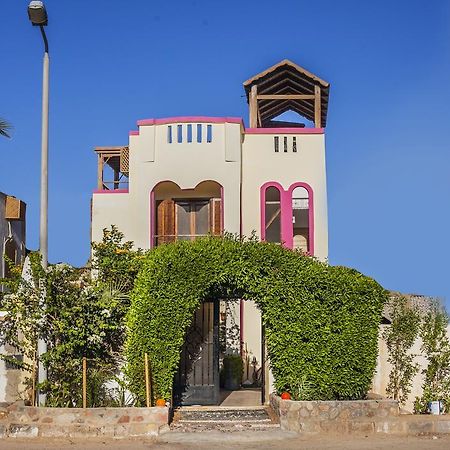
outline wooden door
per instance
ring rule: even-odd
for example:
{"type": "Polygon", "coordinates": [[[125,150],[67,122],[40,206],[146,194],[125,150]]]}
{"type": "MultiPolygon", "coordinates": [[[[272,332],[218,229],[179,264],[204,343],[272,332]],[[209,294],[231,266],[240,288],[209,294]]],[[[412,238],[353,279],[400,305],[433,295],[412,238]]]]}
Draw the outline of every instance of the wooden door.
{"type": "Polygon", "coordinates": [[[168,199],[157,202],[156,213],[156,233],[154,237],[154,246],[172,242],[179,240],[193,240],[199,236],[214,235],[221,235],[223,231],[222,224],[221,198],[213,198],[211,199],[184,199],[178,200],[168,199]]]}
{"type": "Polygon", "coordinates": [[[184,344],[181,353],[180,365],[174,381],[174,400],[176,405],[215,405],[219,404],[220,395],[219,378],[219,344],[218,340],[219,312],[219,301],[205,302],[195,313],[193,322],[186,335],[184,344]]]}

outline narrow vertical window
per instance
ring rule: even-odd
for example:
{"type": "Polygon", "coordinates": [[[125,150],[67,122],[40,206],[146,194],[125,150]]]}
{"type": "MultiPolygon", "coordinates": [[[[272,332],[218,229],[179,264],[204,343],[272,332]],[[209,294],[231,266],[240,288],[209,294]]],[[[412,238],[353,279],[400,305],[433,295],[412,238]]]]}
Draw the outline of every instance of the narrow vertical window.
{"type": "Polygon", "coordinates": [[[187,127],[187,141],[188,143],[192,143],[192,124],[188,124],[187,127]]]}
{"type": "Polygon", "coordinates": [[[201,124],[197,124],[197,142],[200,143],[202,142],[202,126],[201,124]]]}
{"type": "Polygon", "coordinates": [[[172,143],[172,126],[169,125],[167,129],[167,139],[168,143],[172,143]]]}
{"type": "Polygon", "coordinates": [[[182,125],[177,125],[177,141],[178,143],[182,143],[182,125]]]}
{"type": "Polygon", "coordinates": [[[297,143],[295,135],[293,138],[292,146],[292,150],[293,152],[297,152],[297,143]]]}
{"type": "Polygon", "coordinates": [[[284,152],[287,152],[288,151],[288,147],[287,136],[285,136],[284,139],[284,152]]]}
{"type": "Polygon", "coordinates": [[[265,194],[265,241],[270,242],[281,243],[281,200],[280,191],[275,187],[271,186],[266,189],[265,194]]]}
{"type": "Polygon", "coordinates": [[[208,123],[207,128],[207,142],[210,143],[212,142],[212,125],[209,125],[208,123]]]}
{"type": "Polygon", "coordinates": [[[293,249],[298,249],[305,253],[310,251],[310,235],[309,212],[309,198],[308,191],[302,187],[296,187],[292,193],[292,210],[293,218],[292,216],[293,232],[293,249]]]}
{"type": "Polygon", "coordinates": [[[274,138],[274,150],[275,152],[279,152],[279,138],[280,137],[276,136],[274,138]]]}

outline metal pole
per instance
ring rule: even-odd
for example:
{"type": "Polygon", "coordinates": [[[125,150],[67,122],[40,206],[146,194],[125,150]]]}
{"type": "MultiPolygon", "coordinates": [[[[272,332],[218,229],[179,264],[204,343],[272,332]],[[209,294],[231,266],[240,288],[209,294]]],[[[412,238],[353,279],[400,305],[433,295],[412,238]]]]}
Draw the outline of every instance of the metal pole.
{"type": "MultiPolygon", "coordinates": [[[[40,251],[43,268],[46,272],[48,264],[48,139],[49,117],[49,60],[48,43],[43,26],[39,26],[44,40],[45,49],[43,61],[43,79],[42,102],[42,127],[41,150],[41,173],[40,196],[40,233],[39,235],[40,251]]],[[[41,339],[38,342],[38,354],[39,358],[38,377],[39,384],[47,379],[47,372],[41,360],[40,355],[47,352],[47,345],[45,341],[41,339]]],[[[39,397],[38,405],[45,405],[45,394],[39,393],[39,397]]],[[[43,303],[41,307],[46,307],[43,303]]]]}
{"type": "Polygon", "coordinates": [[[148,354],[146,353],[144,354],[145,374],[146,394],[146,406],[149,407],[151,406],[151,391],[150,380],[149,367],[148,354]]]}
{"type": "Polygon", "coordinates": [[[86,357],[83,357],[82,364],[82,388],[83,408],[86,409],[87,407],[87,361],[86,357]]]}

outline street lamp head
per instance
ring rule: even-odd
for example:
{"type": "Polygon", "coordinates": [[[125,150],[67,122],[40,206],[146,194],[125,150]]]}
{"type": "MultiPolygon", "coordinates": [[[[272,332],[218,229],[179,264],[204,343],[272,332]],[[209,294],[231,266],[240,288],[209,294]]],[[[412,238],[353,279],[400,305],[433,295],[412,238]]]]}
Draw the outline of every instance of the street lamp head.
{"type": "Polygon", "coordinates": [[[48,18],[46,10],[44,5],[42,1],[31,1],[28,7],[28,15],[30,20],[34,26],[46,26],[48,22],[48,18]]]}

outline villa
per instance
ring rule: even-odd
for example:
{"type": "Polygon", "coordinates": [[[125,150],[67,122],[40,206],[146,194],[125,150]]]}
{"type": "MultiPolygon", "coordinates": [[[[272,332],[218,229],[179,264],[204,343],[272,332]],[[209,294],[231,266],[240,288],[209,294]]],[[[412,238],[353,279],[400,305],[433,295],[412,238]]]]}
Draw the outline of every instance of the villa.
{"type": "MultiPolygon", "coordinates": [[[[136,247],[148,249],[177,240],[190,240],[210,234],[217,235],[227,232],[248,236],[255,232],[261,240],[278,243],[292,249],[298,249],[324,261],[328,256],[326,172],[325,165],[325,129],[327,122],[329,83],[290,61],[284,60],[243,82],[249,108],[249,127],[245,127],[243,119],[234,117],[178,117],[137,120],[137,130],[130,131],[128,145],[113,147],[97,147],[98,163],[98,185],[92,200],[92,241],[101,241],[103,229],[115,224],[136,247]],[[302,118],[301,122],[281,120],[280,115],[291,111],[302,118]]],[[[227,352],[239,353],[245,358],[244,376],[249,384],[262,379],[262,399],[267,398],[269,373],[264,360],[264,339],[259,312],[252,301],[237,301],[228,306],[206,303],[196,315],[193,327],[188,334],[183,352],[178,383],[185,385],[184,404],[213,404],[218,402],[219,322],[225,323],[227,352]],[[191,349],[196,344],[195,356],[191,349]],[[238,330],[236,337],[231,330],[238,330]]]]}

